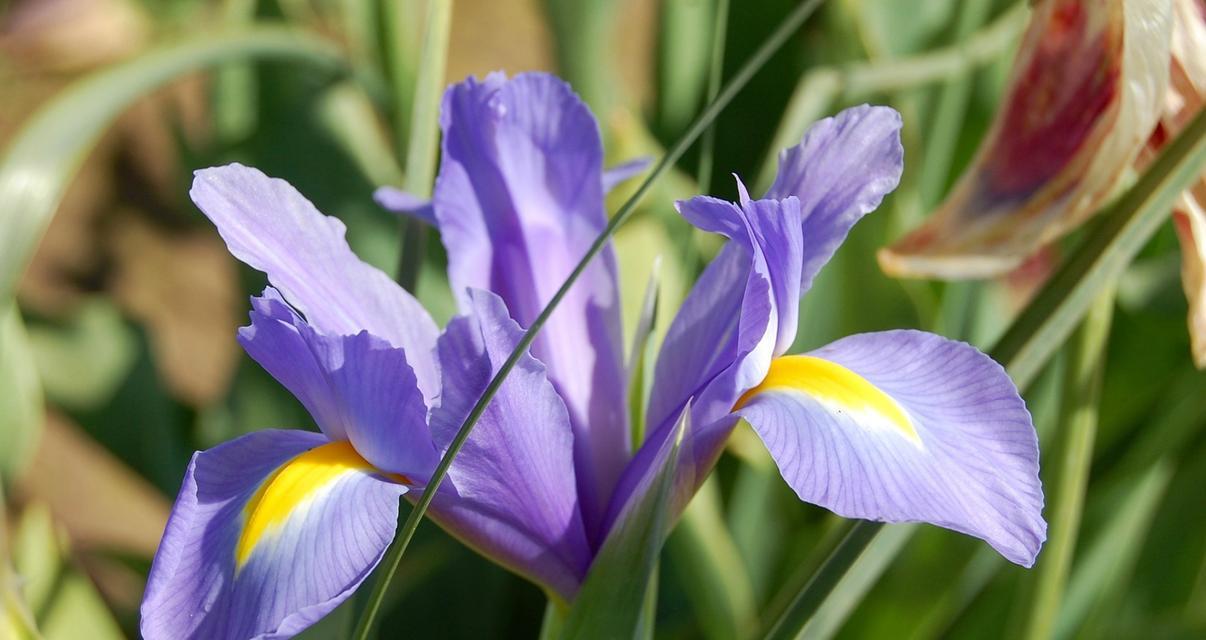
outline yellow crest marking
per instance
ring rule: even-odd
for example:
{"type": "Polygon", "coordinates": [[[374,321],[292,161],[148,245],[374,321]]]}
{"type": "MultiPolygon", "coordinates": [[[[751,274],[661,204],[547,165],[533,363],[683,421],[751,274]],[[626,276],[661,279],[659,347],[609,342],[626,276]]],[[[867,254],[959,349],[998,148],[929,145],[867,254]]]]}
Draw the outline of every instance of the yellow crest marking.
{"type": "Polygon", "coordinates": [[[283,525],[293,511],[309,497],[347,473],[373,470],[372,466],[357,453],[349,441],[339,441],[323,445],[299,454],[281,466],[265,479],[244,508],[245,521],[235,551],[236,569],[240,569],[246,564],[257,544],[273,530],[283,525]]]}
{"type": "Polygon", "coordinates": [[[766,391],[791,390],[806,394],[835,409],[842,409],[859,417],[869,417],[887,422],[916,444],[921,445],[921,441],[913,424],[904,410],[896,401],[862,376],[841,365],[817,357],[802,355],[781,356],[773,360],[766,378],[756,387],[746,392],[734,406],[734,410],[741,408],[757,395],[766,391]]]}

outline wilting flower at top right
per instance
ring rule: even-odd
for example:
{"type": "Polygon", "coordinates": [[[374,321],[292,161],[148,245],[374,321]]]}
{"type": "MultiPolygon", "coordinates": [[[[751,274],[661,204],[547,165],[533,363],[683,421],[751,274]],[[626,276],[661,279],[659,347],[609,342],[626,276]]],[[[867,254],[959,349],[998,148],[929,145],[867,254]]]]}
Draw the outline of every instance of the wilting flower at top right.
{"type": "MultiPolygon", "coordinates": [[[[1202,0],[1039,0],[1015,62],[1004,103],[972,163],[937,211],[925,223],[879,253],[881,267],[891,275],[950,279],[994,277],[1011,271],[1046,245],[1074,230],[1115,194],[1129,170],[1145,170],[1162,146],[1187,126],[1206,100],[1206,2],[1202,0]]],[[[1194,361],[1200,369],[1206,366],[1206,175],[1183,193],[1175,205],[1174,220],[1181,244],[1183,285],[1189,302],[1189,323],[1194,361]]]]}

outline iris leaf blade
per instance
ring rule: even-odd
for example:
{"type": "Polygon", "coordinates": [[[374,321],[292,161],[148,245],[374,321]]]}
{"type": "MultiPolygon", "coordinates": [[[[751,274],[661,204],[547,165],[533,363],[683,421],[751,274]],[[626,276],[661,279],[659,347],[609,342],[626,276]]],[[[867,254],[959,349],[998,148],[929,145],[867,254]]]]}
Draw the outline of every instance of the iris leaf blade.
{"type": "MultiPolygon", "coordinates": [[[[425,197],[430,196],[435,175],[439,138],[438,115],[447,61],[452,18],[453,0],[438,0],[429,3],[421,48],[408,129],[405,168],[405,189],[410,193],[425,197]]],[[[414,292],[423,261],[427,232],[425,223],[406,216],[402,222],[402,248],[398,273],[398,282],[409,291],[414,292]]],[[[406,78],[394,78],[395,94],[403,90],[398,85],[405,83],[406,78]]],[[[397,120],[403,120],[401,113],[397,120]]]]}
{"type": "Polygon", "coordinates": [[[705,481],[687,508],[667,543],[667,551],[679,576],[679,582],[694,607],[702,636],[713,640],[727,640],[748,637],[756,622],[756,610],[752,583],[722,513],[723,508],[718,478],[712,477],[705,481]]]}
{"type": "Polygon", "coordinates": [[[1048,486],[1053,487],[1050,535],[1037,566],[1034,583],[1035,589],[1028,614],[1026,637],[1038,639],[1050,637],[1060,608],[1077,544],[1097,429],[1097,420],[1110,326],[1114,308],[1113,289],[1107,289],[1098,298],[1068,348],[1058,429],[1060,441],[1054,463],[1054,482],[1048,472],[1048,486]]]}
{"type": "Polygon", "coordinates": [[[11,477],[22,468],[32,453],[40,433],[44,417],[42,388],[33,353],[20,313],[15,304],[11,302],[0,308],[0,414],[5,422],[0,431],[0,477],[11,477]]]}

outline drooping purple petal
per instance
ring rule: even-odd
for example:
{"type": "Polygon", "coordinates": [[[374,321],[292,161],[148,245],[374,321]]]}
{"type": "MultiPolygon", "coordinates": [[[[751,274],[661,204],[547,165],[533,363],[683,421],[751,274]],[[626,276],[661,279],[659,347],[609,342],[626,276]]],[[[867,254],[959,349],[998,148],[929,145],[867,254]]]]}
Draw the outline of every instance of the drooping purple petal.
{"type": "Polygon", "coordinates": [[[438,373],[433,352],[438,330],[424,308],[385,274],[355,257],[345,239],[345,226],[337,219],[323,215],[286,181],[270,178],[254,168],[233,164],[197,171],[190,195],[199,208],[214,222],[232,254],[250,266],[266,273],[273,286],[320,332],[329,335],[354,335],[364,330],[405,350],[425,399],[430,400],[438,389],[438,373]]]}
{"type": "Polygon", "coordinates": [[[433,226],[437,225],[433,207],[430,199],[420,197],[408,192],[392,187],[385,186],[377,189],[372,196],[378,205],[389,211],[410,216],[433,226]]]}
{"type": "Polygon", "coordinates": [[[270,286],[262,297],[253,299],[251,325],[240,329],[239,340],[248,354],[296,396],[328,437],[335,440],[349,439],[361,455],[379,469],[416,478],[427,477],[439,461],[426,422],[426,408],[405,352],[366,332],[342,336],[321,335],[293,311],[270,286]]]}
{"type": "Polygon", "coordinates": [[[406,488],[377,476],[347,443],[332,443],[318,433],[272,430],[253,433],[193,456],[151,570],[141,609],[141,632],[146,639],[282,638],[294,635],[320,619],[349,596],[374,568],[395,533],[399,497],[406,488]]]}
{"type": "MultiPolygon", "coordinates": [[[[563,81],[546,74],[522,74],[510,80],[494,73],[481,82],[471,79],[450,88],[444,98],[441,121],[444,134],[442,162],[433,197],[434,212],[449,259],[449,277],[463,309],[470,309],[467,288],[479,288],[497,293],[522,327],[531,324],[605,226],[601,143],[598,128],[588,109],[563,81]]],[[[602,506],[627,455],[626,395],[615,259],[610,245],[586,270],[561,303],[533,345],[533,354],[548,366],[548,376],[566,402],[575,434],[575,466],[588,527],[601,516],[602,506]]]]}
{"type": "Polygon", "coordinates": [[[621,163],[605,170],[602,177],[603,190],[605,194],[611,191],[620,184],[643,173],[651,163],[651,158],[647,157],[639,157],[621,163]]]}
{"type": "Polygon", "coordinates": [[[823,506],[842,516],[889,522],[924,521],[984,539],[1010,561],[1031,567],[1046,534],[1035,430],[1023,401],[1002,367],[969,345],[919,331],[892,331],[851,336],[803,356],[789,356],[776,360],[766,380],[747,395],[737,413],[748,420],[766,444],[787,483],[806,501],[823,506]]]}
{"type": "MultiPolygon", "coordinates": [[[[591,553],[579,509],[573,460],[573,434],[565,404],[546,378],[544,365],[527,355],[513,369],[479,421],[449,471],[450,489],[442,489],[431,506],[431,515],[442,527],[499,563],[551,589],[567,600],[572,598],[587,567],[591,553]]],[[[431,414],[431,432],[441,450],[445,450],[474,404],[523,335],[497,295],[478,290],[469,293],[469,315],[453,318],[439,342],[439,355],[445,382],[441,403],[431,414]]]]}
{"type": "Polygon", "coordinates": [[[805,258],[801,282],[802,289],[807,291],[819,271],[831,258],[856,222],[864,215],[876,209],[885,195],[896,188],[903,170],[903,149],[900,139],[901,117],[895,110],[885,107],[863,105],[845,110],[833,117],[824,119],[812,125],[800,144],[780,153],[778,176],[764,197],[768,199],[799,198],[805,227],[803,238],[805,258]]]}

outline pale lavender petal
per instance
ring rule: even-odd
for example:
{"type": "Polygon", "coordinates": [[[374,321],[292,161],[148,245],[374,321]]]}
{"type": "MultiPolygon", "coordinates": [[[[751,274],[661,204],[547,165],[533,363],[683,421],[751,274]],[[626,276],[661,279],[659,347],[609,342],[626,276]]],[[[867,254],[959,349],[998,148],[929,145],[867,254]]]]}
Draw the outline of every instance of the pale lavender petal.
{"type": "Polygon", "coordinates": [[[431,200],[427,198],[423,198],[396,188],[387,186],[378,188],[373,195],[375,202],[383,208],[394,213],[407,215],[433,226],[437,225],[431,200]]]}
{"type": "Polygon", "coordinates": [[[643,173],[651,163],[652,159],[648,157],[639,157],[614,166],[605,170],[602,177],[604,193],[608,193],[620,184],[643,173]]]}
{"type": "Polygon", "coordinates": [[[273,430],[256,432],[193,456],[151,570],[141,609],[141,632],[146,639],[288,638],[314,623],[351,595],[379,561],[395,532],[399,498],[406,488],[379,477],[353,456],[345,443],[331,443],[319,433],[273,430]],[[294,477],[309,481],[306,493],[290,503],[284,519],[261,531],[250,547],[243,546],[250,515],[247,504],[291,495],[287,489],[276,493],[264,488],[287,466],[304,463],[308,472],[294,477]]]}
{"type": "Polygon", "coordinates": [[[287,182],[269,177],[255,169],[236,164],[197,171],[190,195],[199,208],[214,222],[232,254],[250,266],[266,273],[273,286],[320,332],[331,335],[353,335],[365,330],[406,351],[425,398],[430,400],[438,390],[438,373],[433,352],[438,330],[425,309],[384,273],[356,258],[345,240],[345,226],[337,219],[323,215],[287,182]]]}
{"type": "MultiPolygon", "coordinates": [[[[444,133],[442,162],[432,204],[449,258],[449,279],[464,311],[469,309],[468,288],[488,289],[501,297],[520,325],[529,327],[604,228],[602,148],[597,124],[587,108],[564,82],[550,75],[532,73],[506,80],[501,74],[492,74],[480,83],[472,78],[450,88],[444,98],[441,121],[444,133]]],[[[575,468],[588,527],[601,517],[602,505],[628,455],[626,394],[615,258],[610,245],[588,267],[558,307],[533,345],[533,354],[548,367],[548,376],[566,402],[575,434],[575,468]]]]}
{"type": "MultiPolygon", "coordinates": [[[[449,471],[450,490],[441,490],[432,504],[431,516],[452,534],[499,563],[569,599],[574,595],[591,557],[577,497],[573,459],[573,434],[565,405],[545,376],[544,365],[527,355],[513,369],[479,421],[449,471]]],[[[470,314],[452,319],[438,345],[445,383],[440,406],[432,411],[430,426],[438,447],[445,449],[491,379],[519,341],[522,332],[497,296],[480,290],[469,293],[470,314]]]]}
{"type": "Polygon", "coordinates": [[[1003,368],[969,345],[919,331],[893,331],[847,337],[804,356],[789,356],[776,362],[766,382],[751,392],[737,413],[748,420],[766,444],[786,481],[803,500],[826,507],[841,516],[891,522],[921,521],[956,530],[985,540],[1008,559],[1024,566],[1032,565],[1046,534],[1035,431],[1029,413],[1003,368]],[[873,387],[862,387],[858,377],[873,387]]]}
{"type": "Polygon", "coordinates": [[[836,116],[819,121],[810,128],[800,144],[781,153],[776,179],[764,198],[778,200],[794,195],[800,199],[804,225],[804,262],[801,285],[807,291],[820,269],[829,261],[856,222],[879,205],[885,195],[895,189],[901,176],[903,165],[903,148],[900,141],[901,117],[892,108],[863,105],[844,110],[836,116]]]}
{"type": "Polygon", "coordinates": [[[262,297],[253,299],[252,324],[239,330],[239,340],[249,355],[292,392],[307,409],[325,434],[332,439],[349,439],[361,455],[379,469],[415,478],[428,476],[439,460],[426,424],[426,406],[404,351],[366,332],[342,336],[323,335],[309,325],[285,303],[271,286],[262,297]]]}

